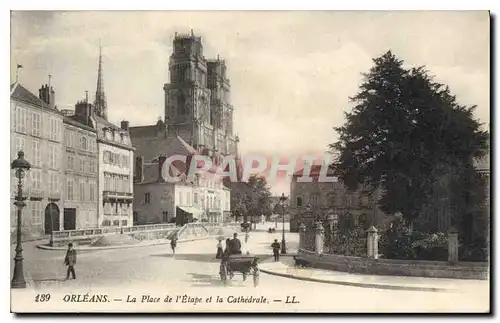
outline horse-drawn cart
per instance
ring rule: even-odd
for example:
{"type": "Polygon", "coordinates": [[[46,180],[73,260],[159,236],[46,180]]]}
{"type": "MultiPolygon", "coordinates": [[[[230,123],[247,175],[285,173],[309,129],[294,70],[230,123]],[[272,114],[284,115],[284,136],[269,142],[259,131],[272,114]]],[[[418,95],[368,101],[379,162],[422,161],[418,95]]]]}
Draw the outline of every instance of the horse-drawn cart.
{"type": "Polygon", "coordinates": [[[259,284],[259,279],[258,258],[254,256],[248,255],[230,255],[227,261],[222,261],[220,267],[220,277],[224,284],[227,284],[229,280],[233,278],[236,272],[243,274],[243,281],[245,281],[248,275],[253,275],[253,283],[255,287],[259,284]]]}

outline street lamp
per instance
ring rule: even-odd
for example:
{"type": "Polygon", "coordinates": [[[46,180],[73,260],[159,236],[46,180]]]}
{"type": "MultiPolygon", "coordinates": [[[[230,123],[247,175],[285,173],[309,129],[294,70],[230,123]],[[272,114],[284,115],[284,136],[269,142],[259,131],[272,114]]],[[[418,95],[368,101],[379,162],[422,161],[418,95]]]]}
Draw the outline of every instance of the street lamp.
{"type": "Polygon", "coordinates": [[[332,214],[332,213],[328,215],[328,219],[330,227],[330,237],[332,245],[332,249],[333,247],[334,241],[338,223],[338,215],[336,214],[332,214]]]}
{"type": "Polygon", "coordinates": [[[287,198],[283,193],[281,197],[280,196],[280,201],[282,208],[282,239],[281,254],[287,254],[286,250],[285,231],[285,219],[284,208],[285,202],[287,198]]]}
{"type": "Polygon", "coordinates": [[[24,152],[19,150],[18,154],[18,158],[12,162],[11,169],[15,170],[15,175],[18,180],[18,190],[14,205],[18,206],[17,215],[17,237],[16,254],[14,259],[15,261],[13,278],[11,284],[11,288],[26,288],[26,283],[24,278],[23,269],[23,262],[21,237],[22,217],[22,208],[26,205],[24,201],[25,199],[22,192],[23,178],[25,177],[31,166],[29,162],[24,159],[24,152]]]}

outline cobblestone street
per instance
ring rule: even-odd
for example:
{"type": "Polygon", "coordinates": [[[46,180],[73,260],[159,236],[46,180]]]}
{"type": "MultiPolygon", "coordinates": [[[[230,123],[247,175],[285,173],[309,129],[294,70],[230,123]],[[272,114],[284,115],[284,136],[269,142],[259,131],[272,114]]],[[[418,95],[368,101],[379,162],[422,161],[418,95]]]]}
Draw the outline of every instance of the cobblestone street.
{"type": "MultiPolygon", "coordinates": [[[[226,297],[230,295],[252,295],[256,297],[262,295],[272,300],[282,300],[268,304],[275,311],[316,311],[323,310],[347,312],[372,311],[477,311],[486,310],[484,299],[488,296],[483,284],[476,292],[470,290],[466,293],[399,291],[333,285],[274,276],[261,273],[259,286],[255,289],[250,278],[244,283],[241,275],[235,275],[229,286],[224,287],[219,277],[219,261],[215,259],[216,239],[210,239],[183,243],[179,243],[176,257],[172,256],[170,246],[166,245],[87,252],[79,252],[76,269],[77,280],[64,281],[66,268],[63,264],[64,252],[39,250],[34,242],[24,243],[25,275],[29,285],[27,290],[13,290],[13,303],[22,302],[23,297],[33,297],[38,293],[53,293],[53,298],[70,293],[106,293],[123,301],[130,294],[136,295],[173,293],[177,295],[189,294],[204,295],[219,295],[226,297]],[[300,304],[285,304],[286,296],[294,297],[300,304]]],[[[280,233],[252,232],[248,244],[243,243],[243,252],[249,251],[260,258],[263,263],[270,261],[271,254],[270,245],[275,238],[280,240],[280,233]]],[[[287,233],[289,253],[295,252],[298,244],[298,234],[287,233]]],[[[256,304],[235,304],[234,310],[250,310],[256,304]]],[[[127,310],[149,311],[146,307],[127,303],[127,310]]],[[[210,307],[206,304],[198,304],[196,309],[217,310],[214,306],[210,307]]],[[[168,310],[187,310],[178,304],[178,308],[169,306],[168,310]]],[[[164,306],[149,310],[166,310],[164,306]]],[[[254,307],[257,311],[263,308],[254,307]]],[[[245,237],[239,236],[243,242],[245,237]]]]}

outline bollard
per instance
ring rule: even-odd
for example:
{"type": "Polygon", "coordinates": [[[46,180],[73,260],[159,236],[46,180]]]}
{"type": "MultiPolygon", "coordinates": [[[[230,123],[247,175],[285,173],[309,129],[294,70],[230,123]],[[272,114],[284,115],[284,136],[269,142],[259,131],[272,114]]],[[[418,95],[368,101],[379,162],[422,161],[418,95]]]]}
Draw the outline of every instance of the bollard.
{"type": "Polygon", "coordinates": [[[306,236],[305,238],[306,232],[306,227],[304,223],[301,223],[300,227],[299,225],[299,249],[305,249],[305,242],[306,236]]]}
{"type": "Polygon", "coordinates": [[[458,249],[459,245],[458,240],[458,231],[454,228],[453,227],[449,230],[448,237],[448,261],[454,263],[454,262],[458,262],[458,249]]]}
{"type": "Polygon", "coordinates": [[[323,244],[324,236],[324,228],[321,222],[319,220],[317,223],[316,221],[315,240],[315,250],[317,255],[319,255],[323,253],[323,248],[324,248],[323,244]]]}
{"type": "Polygon", "coordinates": [[[367,231],[368,234],[367,239],[367,257],[371,259],[378,259],[378,230],[373,226],[371,226],[367,231]]]}

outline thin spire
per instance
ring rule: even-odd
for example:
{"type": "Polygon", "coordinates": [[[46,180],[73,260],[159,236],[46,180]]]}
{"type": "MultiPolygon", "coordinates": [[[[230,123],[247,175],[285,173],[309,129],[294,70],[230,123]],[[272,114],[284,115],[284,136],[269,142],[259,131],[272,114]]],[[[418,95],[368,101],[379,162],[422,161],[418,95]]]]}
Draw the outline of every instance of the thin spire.
{"type": "Polygon", "coordinates": [[[94,105],[96,113],[107,121],[107,107],[106,98],[104,90],[103,74],[102,67],[102,41],[100,38],[99,49],[99,58],[98,69],[97,86],[94,105]]]}

